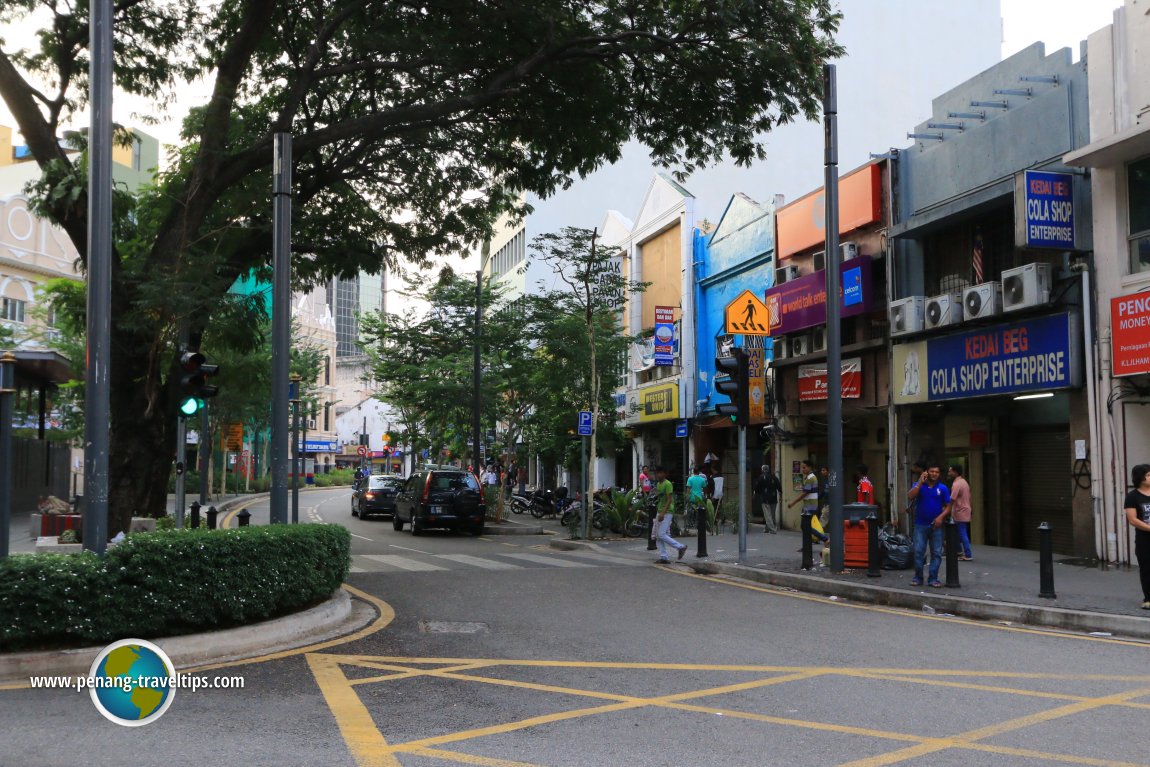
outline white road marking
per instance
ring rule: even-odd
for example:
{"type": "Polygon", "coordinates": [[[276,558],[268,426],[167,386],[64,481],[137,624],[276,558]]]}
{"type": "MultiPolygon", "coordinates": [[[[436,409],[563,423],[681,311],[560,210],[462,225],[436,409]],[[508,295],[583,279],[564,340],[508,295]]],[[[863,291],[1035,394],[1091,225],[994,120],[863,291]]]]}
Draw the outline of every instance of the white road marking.
{"type": "Polygon", "coordinates": [[[358,555],[367,559],[404,570],[411,571],[422,571],[445,570],[449,569],[440,566],[405,557],[393,555],[365,554],[367,555],[358,555]]]}
{"type": "Polygon", "coordinates": [[[368,571],[363,568],[353,566],[349,569],[349,573],[363,573],[368,571]]]}
{"type": "Polygon", "coordinates": [[[432,552],[425,551],[393,544],[389,544],[390,547],[402,550],[414,552],[427,555],[433,555],[432,552]]]}
{"type": "Polygon", "coordinates": [[[522,569],[521,566],[509,563],[462,554],[443,554],[435,556],[443,559],[484,569],[499,570],[522,569]]]}
{"type": "Polygon", "coordinates": [[[358,538],[362,540],[369,541],[373,542],[375,540],[369,538],[352,533],[349,534],[353,536],[353,537],[358,538]]]}
{"type": "Polygon", "coordinates": [[[508,557],[550,566],[572,568],[580,568],[593,567],[593,565],[580,562],[573,562],[552,557],[521,553],[499,553],[497,556],[508,557]]]}
{"type": "Polygon", "coordinates": [[[645,561],[640,561],[618,557],[593,552],[572,551],[564,553],[566,555],[599,561],[624,566],[645,566],[649,563],[645,561]]]}

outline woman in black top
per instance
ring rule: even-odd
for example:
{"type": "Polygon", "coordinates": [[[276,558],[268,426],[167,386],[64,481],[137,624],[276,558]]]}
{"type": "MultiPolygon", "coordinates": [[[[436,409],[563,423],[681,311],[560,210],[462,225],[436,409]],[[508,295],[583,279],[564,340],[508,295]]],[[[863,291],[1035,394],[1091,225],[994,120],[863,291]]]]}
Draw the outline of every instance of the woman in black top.
{"type": "Polygon", "coordinates": [[[1128,523],[1135,528],[1135,551],[1138,562],[1143,596],[1142,609],[1150,611],[1150,464],[1138,464],[1131,469],[1131,480],[1135,488],[1126,495],[1124,507],[1128,523]]]}

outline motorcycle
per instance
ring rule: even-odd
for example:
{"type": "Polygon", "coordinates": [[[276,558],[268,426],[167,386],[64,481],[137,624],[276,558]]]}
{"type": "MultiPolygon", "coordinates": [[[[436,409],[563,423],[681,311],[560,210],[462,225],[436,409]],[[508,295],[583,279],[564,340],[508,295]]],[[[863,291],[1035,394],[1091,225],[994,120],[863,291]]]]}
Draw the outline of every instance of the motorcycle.
{"type": "MultiPolygon", "coordinates": [[[[526,504],[519,502],[520,507],[526,510],[535,518],[554,517],[559,514],[567,504],[568,490],[564,487],[560,487],[553,494],[551,490],[536,490],[526,498],[526,504]]],[[[524,498],[516,495],[513,499],[513,506],[516,502],[515,498],[524,498]]]]}

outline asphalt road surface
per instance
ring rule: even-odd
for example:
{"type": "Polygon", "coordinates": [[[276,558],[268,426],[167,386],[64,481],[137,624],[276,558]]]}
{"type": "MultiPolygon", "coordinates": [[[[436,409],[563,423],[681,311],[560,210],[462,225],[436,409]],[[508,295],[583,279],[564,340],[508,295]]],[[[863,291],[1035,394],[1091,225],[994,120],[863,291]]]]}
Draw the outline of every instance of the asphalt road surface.
{"type": "Polygon", "coordinates": [[[642,541],[609,556],[551,551],[536,536],[413,536],[392,530],[390,521],[351,519],[347,489],[301,493],[301,520],[345,525],[355,534],[349,590],[379,607],[376,624],[341,642],[201,672],[244,676],[244,689],[180,691],[168,712],[152,725],[127,729],[104,720],[84,692],[0,689],[0,766],[125,765],[531,765],[578,766],[753,765],[1150,765],[1150,644],[1043,631],[853,604],[654,565],[642,541]]]}

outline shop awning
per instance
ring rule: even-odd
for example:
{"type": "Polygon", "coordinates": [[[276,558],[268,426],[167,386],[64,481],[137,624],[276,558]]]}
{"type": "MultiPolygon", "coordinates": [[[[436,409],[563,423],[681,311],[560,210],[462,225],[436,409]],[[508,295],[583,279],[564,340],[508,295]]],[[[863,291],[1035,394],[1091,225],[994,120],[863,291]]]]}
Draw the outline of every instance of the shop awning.
{"type": "Polygon", "coordinates": [[[1144,123],[1091,143],[1065,155],[1062,160],[1066,165],[1073,166],[1094,168],[1120,165],[1127,160],[1137,158],[1150,153],[1150,123],[1144,123]]]}

